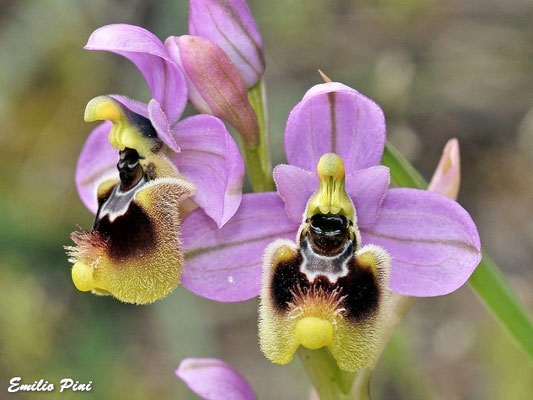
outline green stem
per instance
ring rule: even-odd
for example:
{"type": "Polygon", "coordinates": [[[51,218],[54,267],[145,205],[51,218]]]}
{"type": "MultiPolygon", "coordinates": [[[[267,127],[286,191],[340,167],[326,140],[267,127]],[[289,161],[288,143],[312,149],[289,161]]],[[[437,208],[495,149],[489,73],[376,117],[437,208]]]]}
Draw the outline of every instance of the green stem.
{"type": "Polygon", "coordinates": [[[321,400],[360,400],[351,396],[351,387],[357,373],[342,372],[338,367],[336,361],[326,347],[315,350],[311,350],[301,346],[298,350],[298,355],[306,370],[308,375],[314,386],[321,400]]]}
{"type": "Polygon", "coordinates": [[[251,184],[254,192],[261,192],[273,190],[274,186],[269,149],[268,130],[268,115],[265,90],[264,85],[264,79],[248,90],[248,99],[255,112],[259,126],[260,136],[259,146],[252,146],[242,143],[242,147],[244,155],[244,159],[251,184]]]}
{"type": "MultiPolygon", "coordinates": [[[[470,285],[484,304],[492,313],[511,337],[529,356],[533,359],[533,322],[524,305],[509,286],[500,270],[487,253],[483,250],[483,258],[468,281],[470,285]]],[[[392,180],[397,186],[427,189],[427,183],[421,175],[391,144],[387,143],[381,164],[389,167],[392,180]]]]}
{"type": "Polygon", "coordinates": [[[373,367],[365,367],[357,372],[356,376],[351,392],[351,399],[358,400],[371,400],[370,391],[370,381],[371,375],[373,371],[373,367]]]}

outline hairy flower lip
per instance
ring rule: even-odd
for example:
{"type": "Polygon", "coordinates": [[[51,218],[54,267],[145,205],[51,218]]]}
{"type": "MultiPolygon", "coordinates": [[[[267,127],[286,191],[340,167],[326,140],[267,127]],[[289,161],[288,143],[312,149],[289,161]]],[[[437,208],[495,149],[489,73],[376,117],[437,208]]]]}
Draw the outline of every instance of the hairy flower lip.
{"type": "Polygon", "coordinates": [[[179,283],[183,261],[179,236],[180,219],[178,213],[178,206],[182,200],[194,194],[194,187],[188,182],[178,177],[176,171],[169,164],[168,160],[153,155],[146,161],[152,166],[155,179],[140,184],[125,194],[130,199],[125,203],[118,202],[119,209],[114,208],[114,199],[120,184],[107,185],[105,190],[100,190],[100,205],[93,229],[89,231],[74,232],[71,237],[77,246],[66,247],[70,256],[69,260],[73,263],[72,278],[76,287],[82,291],[91,291],[100,295],[109,294],[124,302],[138,304],[147,304],[162,298],[172,291],[179,283]],[[109,204],[108,211],[102,211],[109,204]]]}
{"type": "Polygon", "coordinates": [[[342,237],[346,245],[339,255],[326,241],[324,249],[313,249],[307,245],[312,234],[309,229],[309,220],[303,220],[296,242],[280,240],[271,243],[265,251],[259,313],[259,333],[261,349],[267,358],[276,363],[282,364],[289,363],[300,344],[313,350],[327,345],[342,370],[352,371],[361,368],[373,357],[388,305],[387,283],[389,274],[390,258],[383,249],[373,245],[361,246],[359,233],[356,226],[351,223],[347,228],[351,233],[342,237]]]}

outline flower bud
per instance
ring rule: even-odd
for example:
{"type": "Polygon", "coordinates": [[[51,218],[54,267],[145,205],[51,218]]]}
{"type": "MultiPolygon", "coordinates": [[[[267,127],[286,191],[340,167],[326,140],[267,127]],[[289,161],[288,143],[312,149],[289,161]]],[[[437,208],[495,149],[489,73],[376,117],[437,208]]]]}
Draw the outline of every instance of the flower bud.
{"type": "Polygon", "coordinates": [[[441,158],[429,185],[428,190],[445,196],[456,201],[458,195],[461,177],[459,142],[455,138],[448,141],[443,150],[441,158]]]}
{"type": "Polygon", "coordinates": [[[180,65],[187,79],[189,91],[189,99],[196,109],[200,112],[214,115],[226,121],[234,127],[248,146],[255,146],[259,144],[259,127],[255,113],[247,98],[247,90],[240,74],[226,54],[216,45],[205,38],[185,35],[178,37],[170,37],[166,40],[165,44],[173,60],[180,65]]]}
{"type": "Polygon", "coordinates": [[[87,106],[85,117],[87,121],[110,120],[114,123],[109,136],[110,143],[119,151],[120,157],[117,166],[119,179],[109,179],[101,183],[97,188],[98,209],[92,230],[75,232],[70,236],[77,246],[67,247],[70,262],[74,264],[72,268],[72,280],[79,291],[91,291],[95,294],[113,296],[124,302],[139,304],[150,303],[165,296],[179,284],[183,260],[179,233],[181,221],[178,210],[182,201],[194,194],[194,186],[179,175],[175,167],[160,151],[162,142],[158,139],[155,130],[148,119],[132,111],[116,100],[104,95],[92,100],[87,106]]]}
{"type": "Polygon", "coordinates": [[[189,7],[189,34],[206,38],[220,47],[229,57],[240,73],[247,87],[252,87],[258,83],[264,73],[265,65],[262,39],[255,21],[245,0],[190,0],[189,7]]]}
{"type": "Polygon", "coordinates": [[[290,362],[296,349],[301,345],[312,350],[327,346],[341,369],[347,371],[354,371],[367,365],[373,358],[378,347],[389,301],[388,282],[390,259],[388,253],[379,246],[371,245],[361,247],[361,237],[356,222],[356,211],[351,200],[344,189],[344,166],[340,156],[330,153],[321,157],[318,167],[320,187],[310,200],[295,243],[287,240],[278,240],[270,244],[265,252],[260,309],[259,334],[261,347],[265,355],[274,362],[281,364],[290,362]]]}

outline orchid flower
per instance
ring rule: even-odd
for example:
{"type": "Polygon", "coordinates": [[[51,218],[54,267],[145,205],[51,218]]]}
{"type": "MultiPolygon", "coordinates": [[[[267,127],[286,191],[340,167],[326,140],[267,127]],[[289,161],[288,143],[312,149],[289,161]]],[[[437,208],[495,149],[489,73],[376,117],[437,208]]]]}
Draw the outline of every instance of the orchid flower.
{"type": "Polygon", "coordinates": [[[183,284],[197,294],[219,301],[242,301],[256,296],[260,293],[263,249],[275,239],[295,239],[308,200],[317,189],[319,181],[316,167],[321,155],[332,152],[338,154],[344,162],[346,173],[346,190],[354,204],[363,244],[377,244],[387,250],[392,257],[390,287],[394,293],[421,297],[445,295],[458,289],[470,276],[480,259],[480,242],[476,227],[468,213],[457,203],[437,194],[415,189],[389,188],[389,173],[387,168],[379,165],[382,155],[386,136],[383,112],[376,103],[349,87],[333,82],[317,85],[310,89],[290,113],[285,132],[285,151],[289,165],[278,165],[274,172],[278,192],[244,194],[239,210],[223,229],[218,229],[201,210],[195,210],[184,220],[183,228],[188,270],[183,277],[183,284]]]}
{"type": "MultiPolygon", "coordinates": [[[[444,295],[457,289],[467,280],[481,259],[479,236],[476,227],[468,213],[456,202],[435,193],[412,189],[389,189],[389,170],[379,165],[385,144],[385,123],[383,113],[377,104],[353,89],[339,83],[331,82],[312,87],[290,113],[285,133],[285,150],[289,165],[277,166],[273,172],[278,192],[245,195],[237,213],[222,229],[218,229],[201,210],[195,210],[185,219],[183,227],[187,266],[182,277],[183,285],[195,293],[219,301],[238,301],[257,296],[263,286],[262,304],[275,304],[277,298],[284,298],[286,308],[278,307],[277,316],[265,305],[260,320],[271,327],[262,331],[272,333],[274,318],[297,319],[301,316],[290,307],[302,299],[309,302],[314,290],[323,299],[317,307],[323,310],[332,299],[329,316],[338,316],[350,301],[370,301],[376,308],[368,315],[380,316],[384,305],[377,299],[387,297],[381,284],[387,279],[389,289],[394,293],[419,297],[444,295]],[[301,273],[287,275],[279,286],[272,285],[274,266],[287,259],[295,260],[296,271],[303,271],[301,244],[290,244],[278,254],[270,248],[265,257],[263,285],[261,281],[264,249],[277,239],[294,240],[313,223],[312,218],[314,214],[323,216],[329,214],[344,216],[332,224],[344,229],[352,223],[354,228],[349,237],[360,237],[359,246],[376,246],[363,263],[369,266],[376,297],[353,299],[359,292],[346,291],[341,285],[313,285],[317,276],[329,276],[323,270],[305,275],[308,282],[302,288],[301,273]],[[332,175],[316,169],[322,157],[331,152],[337,166],[332,175]],[[390,256],[390,279],[385,277],[388,273],[386,253],[390,256]],[[299,287],[307,290],[305,296],[298,295],[299,287]],[[285,297],[277,292],[281,287],[286,293],[285,297]]],[[[315,331],[323,337],[315,343],[310,336],[309,347],[333,343],[337,320],[329,319],[327,324],[312,319],[300,331],[315,331]]],[[[287,342],[280,341],[276,346],[265,345],[269,335],[264,334],[261,344],[268,357],[279,362],[290,362],[295,345],[283,352],[283,357],[277,357],[271,349],[287,342]]],[[[352,370],[365,362],[358,352],[340,368],[352,370]]],[[[301,342],[295,320],[289,336],[294,344],[301,342]]],[[[374,348],[375,337],[368,326],[369,348],[374,348]]],[[[366,329],[355,317],[352,331],[366,329]]],[[[327,279],[334,282],[347,272],[346,268],[342,274],[327,279]]]]}
{"type": "Polygon", "coordinates": [[[166,295],[178,284],[183,263],[179,233],[181,218],[178,209],[200,207],[218,227],[223,226],[236,211],[241,201],[244,165],[236,144],[221,121],[212,115],[198,115],[180,120],[187,101],[187,85],[181,70],[170,58],[159,39],[143,28],[127,25],[109,25],[96,30],[89,39],[86,49],[111,51],[126,57],[137,66],[147,81],[153,97],[147,105],[121,96],[102,96],[92,100],[86,108],[85,121],[108,120],[91,133],[81,152],[76,173],[76,182],[80,198],[91,211],[97,213],[92,231],[73,234],[77,246],[69,249],[74,266],[72,272],[74,283],[78,289],[99,294],[110,294],[123,301],[142,304],[154,301],[166,295]],[[189,205],[183,202],[190,197],[189,205]]]}

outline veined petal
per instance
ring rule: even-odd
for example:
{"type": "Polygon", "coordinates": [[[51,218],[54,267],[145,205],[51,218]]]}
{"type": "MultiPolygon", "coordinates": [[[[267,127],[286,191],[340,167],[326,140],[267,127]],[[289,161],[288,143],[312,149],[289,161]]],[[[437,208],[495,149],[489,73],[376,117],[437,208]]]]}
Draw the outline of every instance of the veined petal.
{"type": "Polygon", "coordinates": [[[93,130],[87,139],[81,151],[77,165],[75,178],[78,194],[85,205],[92,213],[96,213],[98,207],[97,200],[97,189],[100,183],[105,180],[118,177],[118,173],[116,167],[119,157],[118,152],[109,144],[109,133],[112,126],[111,122],[106,121],[93,130]]]}
{"type": "Polygon", "coordinates": [[[182,277],[182,284],[195,294],[214,300],[225,302],[243,301],[259,295],[261,284],[263,251],[269,243],[279,238],[295,239],[298,225],[288,219],[283,202],[276,192],[244,194],[239,210],[222,229],[218,229],[215,223],[200,209],[195,210],[183,221],[182,228],[183,245],[186,252],[186,262],[182,277]]]}
{"type": "Polygon", "coordinates": [[[177,121],[183,112],[187,101],[187,85],[183,74],[179,68],[169,57],[163,44],[155,35],[141,27],[124,24],[105,25],[93,32],[84,49],[110,51],[125,57],[134,63],[143,75],[149,85],[153,98],[157,100],[166,114],[171,125],[177,121]]]}
{"type": "Polygon", "coordinates": [[[221,47],[238,69],[248,87],[254,86],[259,80],[263,74],[265,66],[262,39],[258,28],[245,0],[191,0],[189,4],[189,34],[204,37],[221,47]]]}
{"type": "Polygon", "coordinates": [[[298,167],[289,165],[279,165],[275,167],[273,172],[278,192],[284,202],[289,219],[294,222],[300,224],[308,201],[318,187],[318,175],[314,172],[308,171],[298,167]]]}
{"type": "MultiPolygon", "coordinates": [[[[356,210],[358,226],[363,227],[371,225],[376,220],[381,204],[386,193],[390,181],[388,168],[381,166],[377,166],[354,172],[346,177],[346,190],[353,202],[356,210]]],[[[278,165],[274,170],[274,177],[278,191],[285,203],[288,216],[292,221],[300,223],[307,203],[312,195],[318,188],[318,174],[294,166],[286,165],[278,165]]]]}
{"type": "Polygon", "coordinates": [[[242,188],[244,173],[244,164],[236,143],[227,131],[221,120],[210,115],[195,115],[179,122],[173,132],[174,137],[180,149],[180,154],[169,154],[170,158],[176,165],[181,174],[193,182],[197,190],[194,200],[220,228],[233,216],[239,207],[242,196],[242,188]]]}
{"type": "Polygon", "coordinates": [[[361,229],[363,244],[370,243],[380,245],[390,253],[392,260],[390,288],[393,292],[404,295],[423,297],[445,295],[459,288],[469,277],[481,259],[480,242],[477,229],[470,216],[458,203],[435,193],[413,189],[390,189],[385,198],[375,225],[361,229]]]}
{"type": "Polygon", "coordinates": [[[379,164],[382,156],[385,142],[385,120],[382,110],[376,103],[353,89],[335,82],[318,85],[310,89],[301,102],[294,107],[289,116],[285,132],[285,150],[289,163],[308,170],[314,170],[321,156],[326,153],[335,153],[342,157],[348,174],[356,170],[371,167],[379,164]]]}
{"type": "Polygon", "coordinates": [[[252,389],[245,379],[233,368],[228,364],[218,359],[196,358],[189,358],[183,360],[175,372],[176,376],[183,380],[191,390],[201,397],[207,400],[255,400],[256,397],[252,389]]]}
{"type": "Polygon", "coordinates": [[[357,171],[346,176],[346,190],[348,194],[352,199],[357,213],[357,223],[360,228],[372,225],[375,221],[378,215],[382,202],[385,197],[390,181],[389,168],[382,166],[377,166],[357,171]]]}

